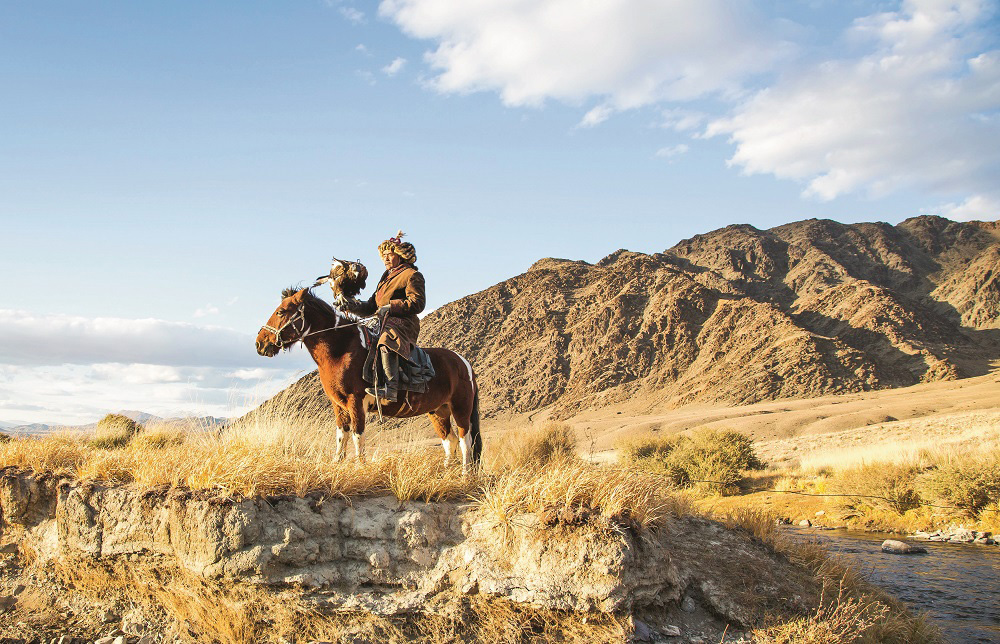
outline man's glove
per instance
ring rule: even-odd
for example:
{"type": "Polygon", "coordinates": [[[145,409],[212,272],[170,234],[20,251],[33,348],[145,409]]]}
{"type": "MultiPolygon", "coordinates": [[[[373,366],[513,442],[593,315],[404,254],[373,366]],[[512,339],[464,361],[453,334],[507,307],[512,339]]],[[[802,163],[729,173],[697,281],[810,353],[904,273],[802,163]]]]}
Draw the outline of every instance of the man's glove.
{"type": "Polygon", "coordinates": [[[382,306],[377,309],[376,314],[377,316],[381,317],[388,314],[390,310],[391,306],[387,304],[382,306]]]}

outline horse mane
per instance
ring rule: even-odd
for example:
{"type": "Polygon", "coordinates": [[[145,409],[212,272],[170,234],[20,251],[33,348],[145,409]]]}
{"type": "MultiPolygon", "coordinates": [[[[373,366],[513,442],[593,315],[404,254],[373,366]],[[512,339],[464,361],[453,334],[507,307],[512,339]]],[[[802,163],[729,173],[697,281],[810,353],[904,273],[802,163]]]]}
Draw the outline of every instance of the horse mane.
{"type": "Polygon", "coordinates": [[[289,287],[282,291],[282,295],[283,299],[302,291],[302,302],[306,309],[334,319],[338,318],[345,318],[350,321],[354,322],[360,319],[360,317],[350,312],[342,310],[330,304],[313,293],[312,288],[289,287]]]}

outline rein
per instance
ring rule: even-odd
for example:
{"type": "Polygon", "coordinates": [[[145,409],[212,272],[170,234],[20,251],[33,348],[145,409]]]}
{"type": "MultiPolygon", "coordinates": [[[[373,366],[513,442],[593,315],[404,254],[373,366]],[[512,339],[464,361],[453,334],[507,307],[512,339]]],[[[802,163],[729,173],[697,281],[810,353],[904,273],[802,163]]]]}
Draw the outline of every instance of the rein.
{"type": "Polygon", "coordinates": [[[273,333],[275,340],[274,345],[283,350],[297,342],[301,342],[307,337],[328,331],[355,326],[368,326],[372,320],[378,320],[377,316],[362,318],[341,325],[341,321],[351,319],[335,308],[336,322],[335,326],[313,331],[310,324],[305,320],[305,304],[303,303],[298,306],[294,315],[286,322],[278,328],[265,324],[260,329],[273,333]],[[282,339],[281,334],[289,325],[298,334],[296,338],[288,341],[282,339]]]}

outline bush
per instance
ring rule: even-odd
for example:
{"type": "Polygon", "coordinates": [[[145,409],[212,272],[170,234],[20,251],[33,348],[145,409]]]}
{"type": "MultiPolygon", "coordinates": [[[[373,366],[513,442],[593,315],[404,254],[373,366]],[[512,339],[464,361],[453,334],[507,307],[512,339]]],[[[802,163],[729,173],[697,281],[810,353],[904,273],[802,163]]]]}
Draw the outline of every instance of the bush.
{"type": "Polygon", "coordinates": [[[699,431],[690,436],[678,435],[661,438],[646,438],[621,446],[620,450],[623,460],[666,476],[674,485],[697,487],[710,492],[723,494],[731,492],[745,470],[763,469],[764,465],[757,456],[750,438],[737,432],[729,431],[699,431]]]}
{"type": "Polygon", "coordinates": [[[916,477],[921,469],[913,465],[885,463],[872,463],[850,468],[843,471],[833,479],[830,490],[834,493],[848,495],[843,504],[850,509],[862,512],[867,508],[891,511],[900,514],[920,506],[922,500],[915,488],[916,477]]]}
{"type": "Polygon", "coordinates": [[[126,446],[134,436],[142,430],[142,426],[126,416],[119,414],[108,414],[97,423],[94,437],[90,444],[94,447],[105,449],[117,449],[126,446]]]}
{"type": "Polygon", "coordinates": [[[968,455],[963,458],[956,458],[925,473],[919,480],[920,489],[930,497],[958,507],[971,518],[978,518],[984,510],[1000,501],[1000,459],[996,453],[983,455],[968,455]]]}

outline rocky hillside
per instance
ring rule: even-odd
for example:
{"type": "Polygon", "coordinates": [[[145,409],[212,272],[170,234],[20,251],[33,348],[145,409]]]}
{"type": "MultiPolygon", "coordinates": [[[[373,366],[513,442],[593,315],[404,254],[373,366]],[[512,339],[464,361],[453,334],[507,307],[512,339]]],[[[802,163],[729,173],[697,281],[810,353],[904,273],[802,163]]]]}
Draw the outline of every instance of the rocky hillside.
{"type": "MultiPolygon", "coordinates": [[[[924,215],[894,226],[883,223],[842,224],[827,220],[807,220],[765,230],[738,224],[692,238],[654,255],[618,250],[595,264],[557,259],[541,259],[523,274],[442,307],[423,319],[422,344],[452,348],[469,358],[479,374],[483,413],[523,412],[553,405],[556,415],[568,415],[580,409],[640,398],[650,406],[672,407],[694,402],[742,404],[785,397],[803,397],[895,387],[982,374],[1000,354],[1000,222],[956,222],[924,215]]],[[[323,396],[312,373],[284,393],[304,400],[323,396]]]]}

